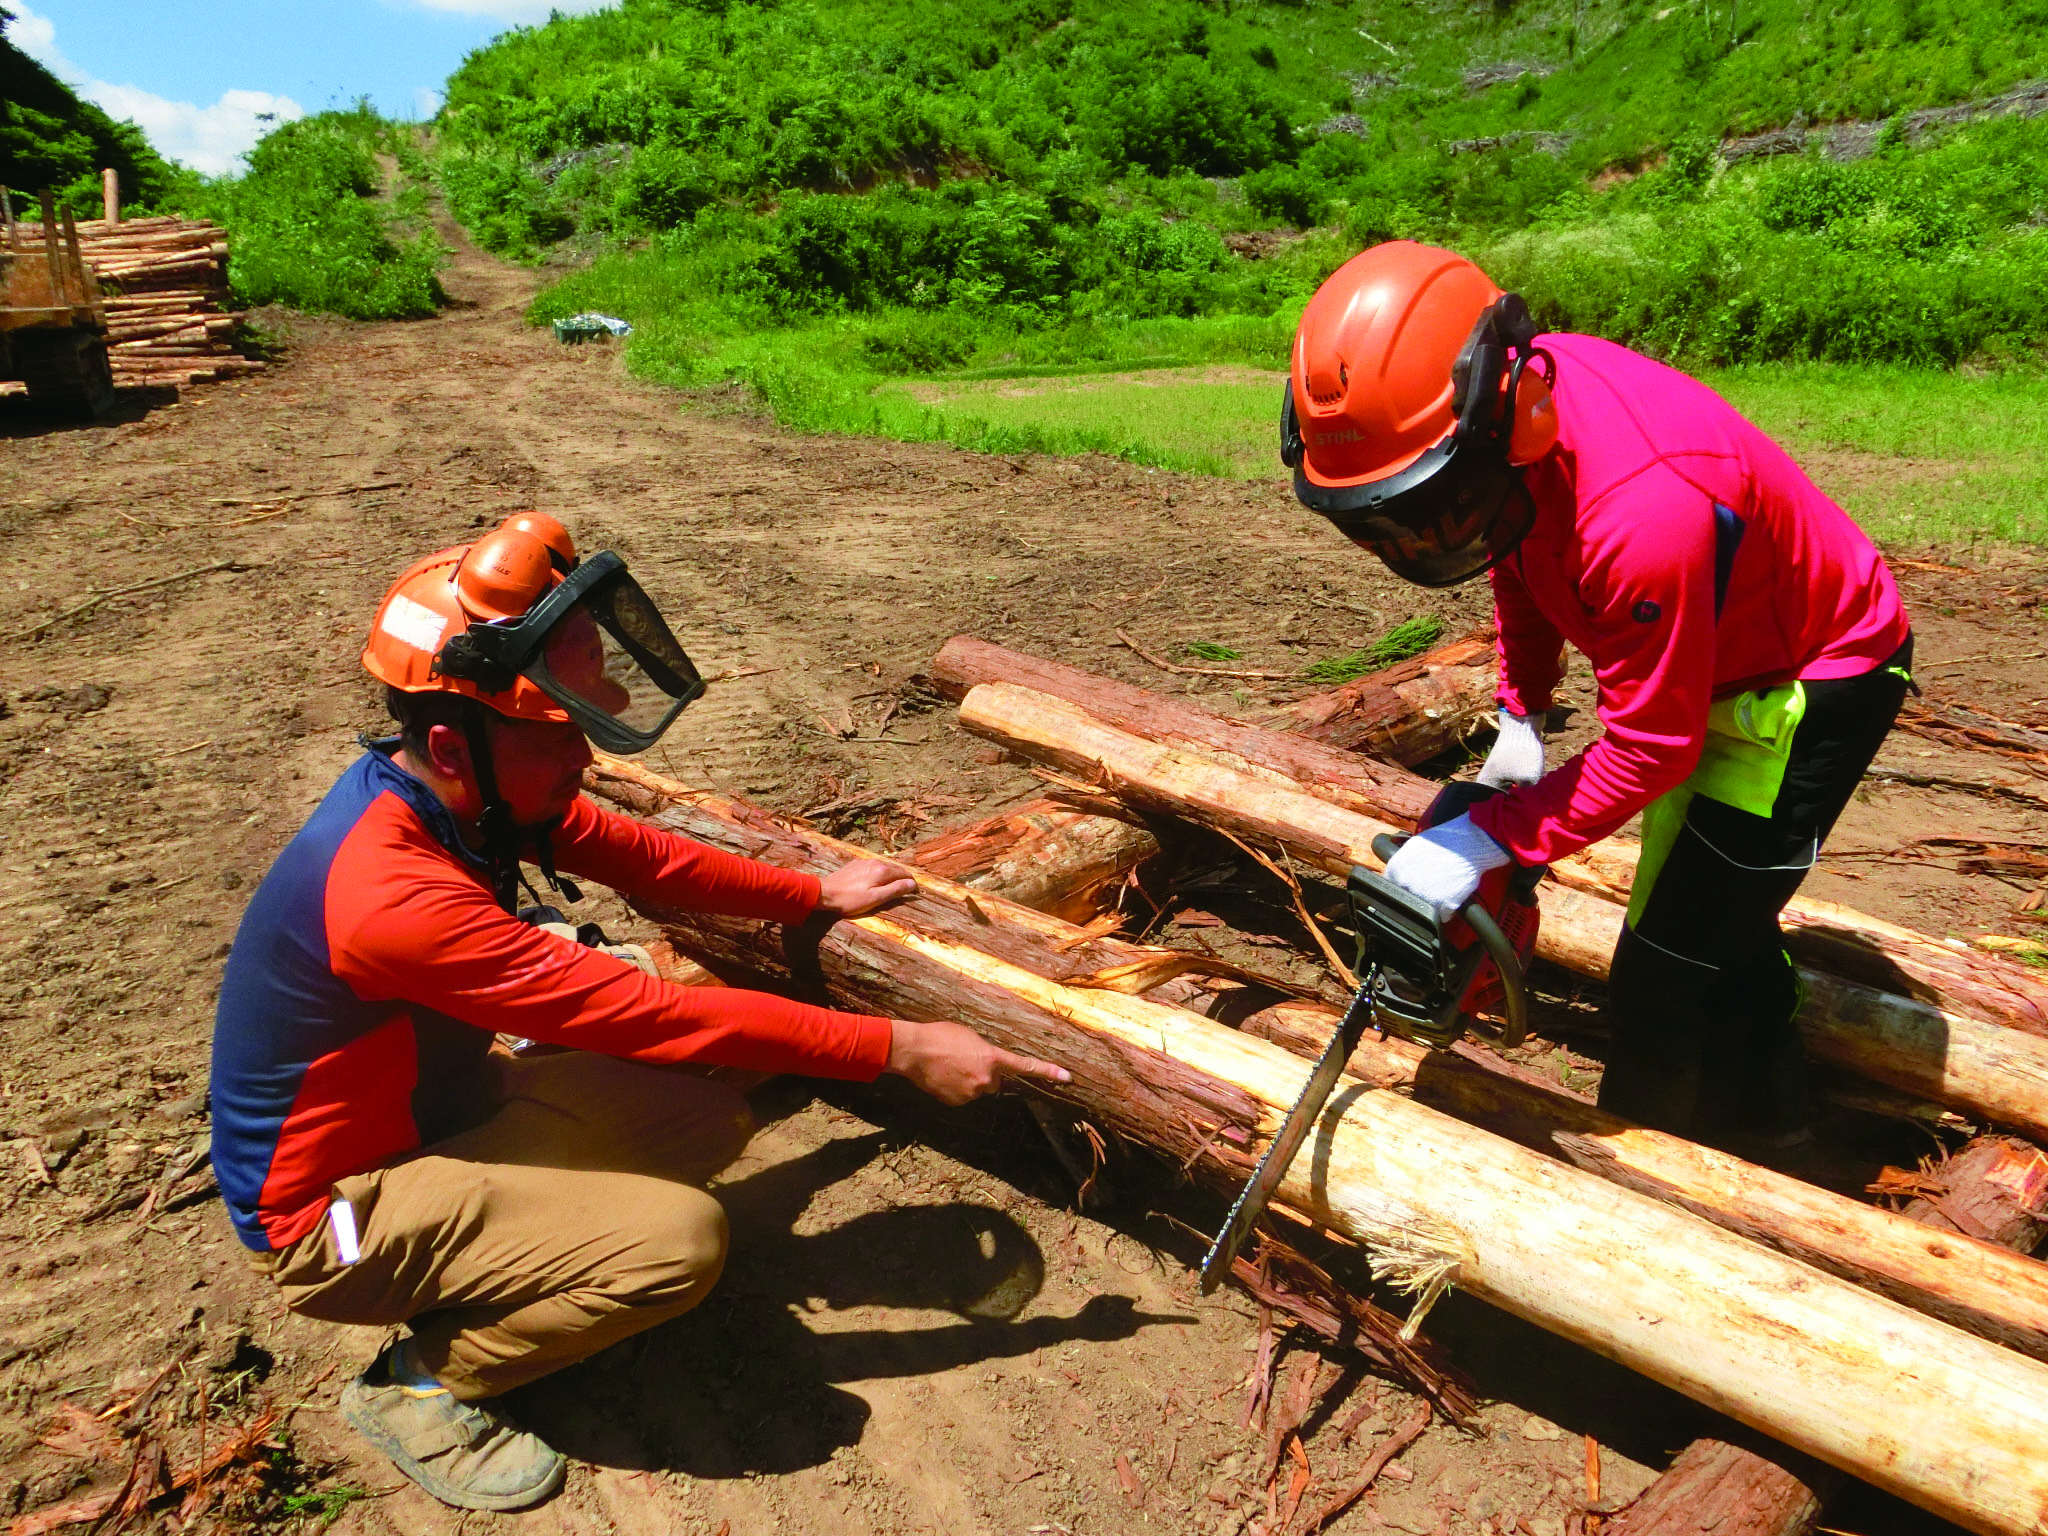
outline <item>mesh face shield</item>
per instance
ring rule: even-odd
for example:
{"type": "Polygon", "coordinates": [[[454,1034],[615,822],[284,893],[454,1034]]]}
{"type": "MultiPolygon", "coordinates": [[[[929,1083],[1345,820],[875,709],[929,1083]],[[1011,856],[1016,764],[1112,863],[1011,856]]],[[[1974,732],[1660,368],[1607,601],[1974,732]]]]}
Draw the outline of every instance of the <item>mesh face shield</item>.
{"type": "Polygon", "coordinates": [[[1317,486],[1322,504],[1315,507],[1347,538],[1379,557],[1402,579],[1427,587],[1449,587],[1480,576],[1513,551],[1532,525],[1536,509],[1517,472],[1499,457],[1468,448],[1462,454],[1454,436],[1398,475],[1372,485],[1336,492],[1317,486]]]}
{"type": "Polygon", "coordinates": [[[605,551],[583,561],[519,619],[471,626],[448,641],[435,658],[438,671],[473,682],[486,693],[508,689],[521,676],[548,694],[596,746],[617,753],[641,752],[658,740],[682,709],[703,693],[705,684],[658,609],[614,552],[605,551]]]}

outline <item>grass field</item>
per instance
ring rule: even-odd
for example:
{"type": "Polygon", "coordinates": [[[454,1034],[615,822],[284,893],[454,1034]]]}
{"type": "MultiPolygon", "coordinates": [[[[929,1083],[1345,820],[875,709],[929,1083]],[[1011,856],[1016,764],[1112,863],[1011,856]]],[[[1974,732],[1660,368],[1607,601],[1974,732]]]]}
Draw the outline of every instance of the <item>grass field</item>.
{"type": "MultiPolygon", "coordinates": [[[[1706,381],[1779,441],[1876,537],[1917,544],[1966,545],[1980,540],[2030,544],[2048,542],[2048,379],[2012,373],[1977,376],[1918,370],[1811,364],[1733,369],[1704,374],[1706,381]]],[[[1247,478],[1277,477],[1276,428],[1281,374],[1241,367],[1215,366],[1000,379],[967,378],[885,384],[874,392],[878,421],[920,419],[917,434],[977,443],[1009,437],[1024,445],[1095,447],[1164,467],[1247,478]]]]}
{"type": "Polygon", "coordinates": [[[877,394],[907,396],[947,423],[977,421],[997,430],[1068,433],[1078,440],[1140,444],[1137,456],[1158,466],[1240,478],[1258,478],[1279,472],[1274,446],[1282,375],[1228,365],[1064,376],[900,383],[884,386],[877,394]]]}

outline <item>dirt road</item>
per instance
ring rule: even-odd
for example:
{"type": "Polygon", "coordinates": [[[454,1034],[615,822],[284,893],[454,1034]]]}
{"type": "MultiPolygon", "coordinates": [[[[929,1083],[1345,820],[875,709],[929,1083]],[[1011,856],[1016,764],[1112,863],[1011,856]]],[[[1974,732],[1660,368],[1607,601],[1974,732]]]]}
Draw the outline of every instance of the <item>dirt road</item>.
{"type": "MultiPolygon", "coordinates": [[[[300,320],[291,357],[264,378],[145,401],[88,430],[0,418],[0,1516],[100,1485],[158,1440],[176,1463],[274,1407],[289,1430],[288,1480],[253,1498],[263,1527],[382,1531],[841,1533],[1235,1531],[1265,1512],[1269,1446],[1241,1421],[1257,1321],[1239,1298],[1195,1299],[1178,1234],[1142,1170],[1107,1221],[1072,1214],[1072,1188],[1008,1101],[940,1115],[896,1092],[780,1084],[762,1097],[763,1134],[724,1187],[738,1236],[725,1282],[702,1311],[522,1395],[520,1410],[580,1459],[565,1495],[532,1516],[457,1518],[409,1489],[343,1430],[331,1407],[376,1338],[291,1319],[246,1266],[202,1177],[150,1194],[204,1132],[205,1053],[220,965],[251,887],[382,714],[355,657],[374,601],[404,561],[536,504],[631,559],[706,670],[735,669],[654,757],[667,771],[796,812],[837,801],[854,833],[900,840],[1028,789],[903,687],[946,636],[962,630],[1172,687],[1113,640],[1116,625],[1164,647],[1221,640],[1260,666],[1347,650],[1424,607],[1476,620],[1480,594],[1428,595],[1393,583],[1298,511],[1281,485],[1189,480],[1106,461],[1010,460],[871,441],[809,439],[628,381],[610,348],[564,349],[520,322],[534,279],[463,248],[448,282],[459,303],[433,322],[369,326],[300,320]],[[67,1450],[40,1443],[64,1411],[124,1405],[67,1450]]],[[[1676,1399],[1472,1304],[1450,1303],[1438,1329],[1493,1403],[1473,1437],[1433,1428],[1378,1494],[1378,1521],[1405,1532],[1558,1532],[1584,1492],[1582,1431],[1603,1442],[1608,1496],[1634,1488],[1700,1424],[1676,1399]]],[[[1936,830],[2039,843],[2048,823],[2018,802],[1877,787],[1852,813],[1815,893],[1942,931],[2013,931],[2011,887],[1928,863],[1853,857],[1936,830]]],[[[1927,660],[1933,689],[2013,719],[2042,715],[2038,566],[1980,574],[1906,568],[1927,660]]],[[[1355,1444],[1340,1443],[1347,1381],[1305,1432],[1319,1487],[1341,1478],[1408,1405],[1387,1387],[1355,1444]]],[[[1923,773],[1998,778],[1981,757],[1901,736],[1885,761],[1923,773]]]]}

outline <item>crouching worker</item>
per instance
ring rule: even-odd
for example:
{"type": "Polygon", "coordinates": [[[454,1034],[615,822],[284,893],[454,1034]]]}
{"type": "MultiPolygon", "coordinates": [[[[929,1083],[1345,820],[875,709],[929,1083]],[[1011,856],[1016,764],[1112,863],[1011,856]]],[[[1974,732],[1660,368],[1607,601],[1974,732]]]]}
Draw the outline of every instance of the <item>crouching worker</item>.
{"type": "Polygon", "coordinates": [[[1452,252],[1399,241],[1365,251],[1336,272],[1310,301],[1298,329],[1281,431],[1298,498],[1410,582],[1440,588],[1490,573],[1499,629],[1501,732],[1480,777],[1505,792],[1406,843],[1385,871],[1393,881],[1448,910],[1463,904],[1491,868],[1556,861],[1644,813],[1642,858],[1609,983],[1613,1039],[1599,1101],[1623,1116],[1788,1166],[1807,1167],[1813,1154],[1796,1013],[1800,990],[1777,921],[1891,726],[1910,684],[1911,634],[1890,573],[1869,540],[1767,437],[1700,382],[1616,345],[1580,335],[1539,335],[1524,304],[1452,252]],[[1539,720],[1551,704],[1567,642],[1592,662],[1603,734],[1589,749],[1546,774],[1539,720]]]}
{"type": "Polygon", "coordinates": [[[689,1062],[860,1080],[895,1071],[950,1104],[988,1093],[1008,1074],[1064,1081],[1061,1069],[992,1047],[964,1025],[857,1017],[741,990],[680,988],[513,915],[526,863],[573,901],[572,874],[663,903],[784,923],[865,913],[912,890],[912,881],[881,861],[856,860],[822,879],[729,855],[599,809],[578,794],[592,741],[615,752],[648,747],[704,686],[656,608],[611,552],[579,562],[561,524],[529,513],[471,544],[431,555],[400,576],[376,613],[363,664],[385,687],[399,737],[368,745],[285,849],[251,900],[226,968],[211,1064],[215,1165],[236,1231],[294,1311],[326,1321],[408,1328],[343,1395],[344,1416],[418,1485],[450,1505],[503,1511],[533,1505],[561,1484],[563,1458],[504,1414],[498,1396],[697,1305],[720,1276],[728,1236],[722,1209],[700,1186],[742,1151],[752,1127],[746,1102],[727,1086],[661,1068],[689,1062]],[[499,1033],[577,1049],[518,1059],[490,1051],[499,1033]]]}

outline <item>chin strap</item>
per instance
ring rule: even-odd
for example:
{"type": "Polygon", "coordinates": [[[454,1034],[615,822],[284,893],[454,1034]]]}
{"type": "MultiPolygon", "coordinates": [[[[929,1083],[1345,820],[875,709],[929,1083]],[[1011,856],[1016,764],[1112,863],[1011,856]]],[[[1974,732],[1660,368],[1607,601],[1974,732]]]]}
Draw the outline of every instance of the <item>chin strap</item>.
{"type": "Polygon", "coordinates": [[[481,804],[478,827],[493,893],[500,906],[509,913],[517,913],[520,886],[538,903],[541,899],[521,871],[521,852],[530,844],[549,889],[573,904],[582,900],[579,887],[557,873],[554,864],[549,827],[520,828],[500,793],[482,709],[467,711],[463,729],[470,751],[472,770],[481,804]]]}

